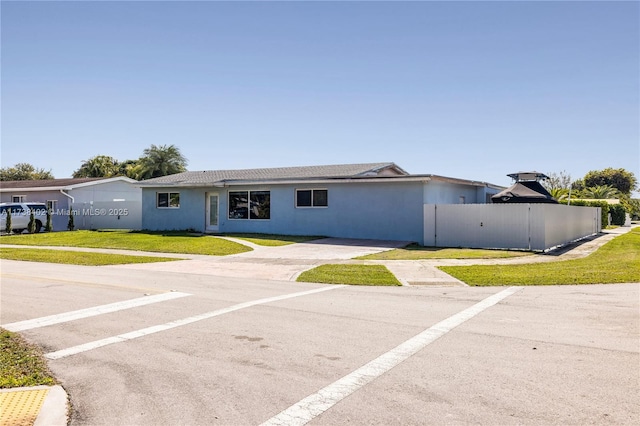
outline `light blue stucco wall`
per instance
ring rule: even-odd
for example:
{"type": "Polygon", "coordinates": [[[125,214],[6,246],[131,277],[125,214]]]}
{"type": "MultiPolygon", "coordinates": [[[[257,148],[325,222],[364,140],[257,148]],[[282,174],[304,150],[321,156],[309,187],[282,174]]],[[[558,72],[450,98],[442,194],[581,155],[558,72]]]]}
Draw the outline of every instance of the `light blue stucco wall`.
{"type": "MultiPolygon", "coordinates": [[[[269,221],[234,220],[226,219],[222,226],[223,232],[261,232],[297,235],[318,235],[336,237],[372,239],[390,239],[416,241],[421,238],[422,226],[422,183],[345,183],[328,185],[286,185],[271,188],[271,217],[269,221]],[[328,208],[295,208],[295,193],[295,189],[328,189],[328,208]]],[[[242,190],[247,188],[233,188],[233,190],[242,190]]]]}
{"type": "Polygon", "coordinates": [[[423,182],[382,181],[378,182],[356,182],[306,185],[237,186],[221,188],[143,188],[142,199],[142,228],[152,230],[175,230],[192,229],[205,232],[206,214],[206,193],[213,192],[219,193],[219,233],[267,233],[291,235],[313,235],[348,238],[401,240],[422,243],[424,235],[423,204],[459,204],[461,195],[465,197],[465,203],[485,203],[485,190],[474,186],[435,181],[423,182]],[[228,219],[228,191],[270,191],[271,212],[269,220],[228,219]],[[328,189],[328,206],[324,208],[295,208],[295,189],[328,189]],[[180,192],[180,208],[156,208],[156,196],[157,192],[180,192]]]}
{"type": "Polygon", "coordinates": [[[352,183],[321,185],[293,185],[255,186],[223,188],[161,188],[143,189],[143,229],[156,230],[189,229],[205,231],[206,193],[211,191],[220,193],[219,232],[251,232],[296,235],[317,235],[350,238],[393,239],[412,241],[419,241],[423,236],[422,219],[423,191],[421,182],[399,183],[352,183]],[[271,198],[270,220],[241,220],[228,218],[228,191],[240,191],[245,190],[269,190],[271,198]],[[295,193],[295,189],[328,189],[329,206],[325,208],[295,208],[295,193]],[[156,209],[156,192],[180,192],[180,209],[156,209]]]}
{"type": "Polygon", "coordinates": [[[469,185],[465,185],[439,181],[430,181],[424,185],[424,204],[461,204],[460,197],[464,197],[464,203],[467,204],[484,203],[484,200],[478,200],[478,192],[477,187],[469,185]]]}
{"type": "Polygon", "coordinates": [[[150,189],[143,189],[142,194],[142,229],[151,230],[179,230],[192,229],[203,232],[205,227],[205,216],[206,212],[205,207],[206,200],[205,196],[206,190],[199,188],[154,188],[150,189]],[[180,208],[156,208],[156,192],[180,192],[180,208]]]}

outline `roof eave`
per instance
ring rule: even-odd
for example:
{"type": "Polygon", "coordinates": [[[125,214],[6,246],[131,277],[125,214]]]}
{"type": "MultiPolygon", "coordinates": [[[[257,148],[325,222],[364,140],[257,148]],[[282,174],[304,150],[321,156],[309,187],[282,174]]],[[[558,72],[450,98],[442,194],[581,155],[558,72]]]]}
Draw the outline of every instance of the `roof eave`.
{"type": "Polygon", "coordinates": [[[435,175],[407,175],[407,176],[343,177],[301,178],[297,178],[293,179],[289,178],[257,180],[253,179],[249,180],[223,180],[208,182],[183,182],[161,183],[150,183],[138,182],[138,186],[144,188],[192,188],[215,187],[247,186],[252,185],[274,185],[297,184],[321,184],[344,183],[369,183],[392,182],[427,182],[432,180],[456,184],[473,186],[478,187],[485,187],[500,190],[507,188],[500,186],[485,182],[468,180],[435,175]]]}
{"type": "Polygon", "coordinates": [[[30,192],[53,191],[58,191],[62,190],[69,189],[69,187],[63,186],[57,186],[55,187],[38,187],[16,188],[0,188],[0,192],[12,192],[16,193],[25,192],[30,192]]]}

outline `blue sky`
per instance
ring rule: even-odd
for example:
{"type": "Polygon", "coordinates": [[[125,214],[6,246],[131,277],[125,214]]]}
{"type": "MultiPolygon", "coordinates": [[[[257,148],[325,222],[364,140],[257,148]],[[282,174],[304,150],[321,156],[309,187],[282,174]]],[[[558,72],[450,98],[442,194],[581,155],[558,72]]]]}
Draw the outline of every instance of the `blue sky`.
{"type": "Polygon", "coordinates": [[[83,160],[102,153],[122,160],[138,158],[150,144],[176,144],[189,160],[188,170],[249,168],[392,161],[412,173],[436,174],[509,185],[508,172],[534,170],[548,173],[566,171],[576,180],[590,170],[622,167],[640,176],[640,11],[638,2],[137,2],[1,2],[2,93],[1,166],[27,162],[52,171],[56,177],[69,177],[83,160]]]}

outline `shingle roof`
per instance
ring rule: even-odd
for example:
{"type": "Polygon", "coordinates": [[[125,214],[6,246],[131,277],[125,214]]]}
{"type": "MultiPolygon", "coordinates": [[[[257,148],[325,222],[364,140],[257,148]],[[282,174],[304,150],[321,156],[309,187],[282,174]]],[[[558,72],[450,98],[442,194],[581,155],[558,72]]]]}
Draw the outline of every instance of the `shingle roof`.
{"type": "Polygon", "coordinates": [[[62,187],[95,181],[103,180],[106,178],[64,178],[60,179],[40,180],[1,181],[0,182],[0,189],[14,189],[37,188],[62,187]]]}
{"type": "Polygon", "coordinates": [[[398,175],[407,175],[409,174],[391,162],[381,163],[351,164],[291,167],[233,170],[190,171],[156,178],[140,182],[141,186],[152,186],[160,184],[179,185],[183,186],[212,184],[218,182],[241,181],[264,181],[288,179],[315,179],[352,178],[376,175],[383,170],[390,169],[398,175]]]}

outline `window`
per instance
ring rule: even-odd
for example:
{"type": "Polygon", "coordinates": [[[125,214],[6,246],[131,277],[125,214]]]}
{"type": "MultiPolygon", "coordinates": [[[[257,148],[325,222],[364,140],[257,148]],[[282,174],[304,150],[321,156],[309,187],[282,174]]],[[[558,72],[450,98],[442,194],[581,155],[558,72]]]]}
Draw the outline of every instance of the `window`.
{"type": "Polygon", "coordinates": [[[26,196],[24,195],[16,195],[12,196],[12,202],[15,203],[21,203],[25,202],[26,196]]]}
{"type": "Polygon", "coordinates": [[[157,208],[180,208],[180,193],[160,192],[157,195],[157,208]]]}
{"type": "Polygon", "coordinates": [[[466,200],[466,197],[464,196],[460,196],[459,199],[459,204],[465,204],[466,200]]]}
{"type": "Polygon", "coordinates": [[[270,219],[270,191],[229,191],[229,206],[228,215],[229,219],[251,219],[266,220],[270,219]]]}
{"type": "Polygon", "coordinates": [[[328,189],[310,189],[308,190],[296,190],[296,207],[328,207],[328,189]]]}
{"type": "Polygon", "coordinates": [[[46,204],[48,210],[52,211],[52,212],[57,210],[57,200],[47,200],[46,204]]]}

